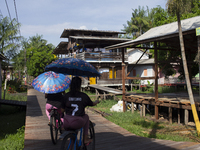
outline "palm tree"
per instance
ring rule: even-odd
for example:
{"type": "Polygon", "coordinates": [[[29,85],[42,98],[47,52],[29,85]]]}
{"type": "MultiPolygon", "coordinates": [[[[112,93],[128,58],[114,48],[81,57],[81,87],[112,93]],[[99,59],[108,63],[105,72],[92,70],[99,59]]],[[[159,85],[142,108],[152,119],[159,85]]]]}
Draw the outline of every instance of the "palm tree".
{"type": "Polygon", "coordinates": [[[186,57],[185,54],[184,40],[183,39],[181,23],[180,18],[181,14],[184,13],[189,12],[191,9],[192,4],[193,0],[168,0],[166,6],[169,13],[169,14],[176,15],[177,17],[178,26],[179,36],[181,50],[183,65],[186,80],[187,88],[188,92],[190,101],[193,114],[194,120],[196,125],[198,136],[200,133],[200,128],[199,119],[196,110],[196,106],[195,106],[193,94],[190,81],[188,70],[186,57]]]}
{"type": "Polygon", "coordinates": [[[17,46],[14,42],[18,41],[20,38],[21,37],[17,36],[18,32],[18,28],[19,24],[17,23],[15,19],[14,19],[10,21],[7,16],[6,18],[5,16],[5,18],[0,19],[0,52],[1,54],[5,54],[5,52],[8,52],[10,50],[15,49],[16,45],[17,46]]]}
{"type": "Polygon", "coordinates": [[[143,9],[145,8],[143,6],[141,9],[140,5],[138,9],[133,9],[133,11],[132,16],[130,21],[127,21],[127,25],[124,25],[124,27],[123,32],[124,30],[127,34],[131,34],[134,36],[132,37],[137,37],[141,35],[146,31],[148,30],[149,23],[148,20],[147,15],[147,11],[143,9]]]}

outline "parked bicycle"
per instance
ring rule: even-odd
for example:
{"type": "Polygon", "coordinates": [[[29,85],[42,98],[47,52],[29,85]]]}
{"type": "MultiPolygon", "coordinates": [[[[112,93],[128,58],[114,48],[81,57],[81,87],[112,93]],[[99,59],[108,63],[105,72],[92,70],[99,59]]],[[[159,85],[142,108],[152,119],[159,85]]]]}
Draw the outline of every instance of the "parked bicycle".
{"type": "Polygon", "coordinates": [[[62,135],[62,128],[61,128],[63,123],[62,122],[60,118],[60,114],[58,112],[56,108],[53,108],[50,113],[50,122],[49,126],[50,124],[50,129],[51,139],[54,145],[55,144],[57,143],[58,135],[58,130],[62,135]]]}
{"type": "Polygon", "coordinates": [[[91,140],[92,138],[92,142],[87,145],[84,144],[83,132],[83,128],[76,130],[72,130],[66,131],[66,135],[65,133],[61,146],[61,150],[95,150],[95,135],[94,126],[92,122],[90,120],[89,126],[88,135],[91,140]]]}

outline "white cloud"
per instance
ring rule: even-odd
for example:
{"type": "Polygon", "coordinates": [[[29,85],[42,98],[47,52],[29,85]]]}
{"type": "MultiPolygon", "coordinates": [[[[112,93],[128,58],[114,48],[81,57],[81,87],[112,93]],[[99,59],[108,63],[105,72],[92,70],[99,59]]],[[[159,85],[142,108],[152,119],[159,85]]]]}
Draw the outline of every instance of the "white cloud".
{"type": "Polygon", "coordinates": [[[93,27],[92,30],[98,30],[98,28],[97,27],[93,27]]]}
{"type": "Polygon", "coordinates": [[[79,29],[86,29],[87,31],[87,27],[85,26],[80,26],[79,29]]]}

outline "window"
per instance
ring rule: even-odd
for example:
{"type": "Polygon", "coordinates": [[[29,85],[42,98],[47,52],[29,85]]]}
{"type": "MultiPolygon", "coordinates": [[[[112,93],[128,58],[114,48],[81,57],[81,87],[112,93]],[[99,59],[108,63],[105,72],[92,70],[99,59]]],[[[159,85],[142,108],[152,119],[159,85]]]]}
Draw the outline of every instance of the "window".
{"type": "Polygon", "coordinates": [[[147,69],[144,69],[144,76],[147,76],[147,69]]]}

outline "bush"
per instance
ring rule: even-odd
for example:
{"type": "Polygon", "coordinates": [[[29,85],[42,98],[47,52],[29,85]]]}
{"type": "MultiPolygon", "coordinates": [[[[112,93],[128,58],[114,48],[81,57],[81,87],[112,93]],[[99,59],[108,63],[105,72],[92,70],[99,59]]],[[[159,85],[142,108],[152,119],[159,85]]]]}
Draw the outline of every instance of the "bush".
{"type": "MultiPolygon", "coordinates": [[[[6,90],[10,93],[22,92],[26,92],[27,90],[28,89],[24,86],[23,86],[21,81],[15,80],[9,80],[8,82],[7,80],[6,90]]],[[[5,81],[2,85],[3,88],[5,85],[5,81]]]]}

